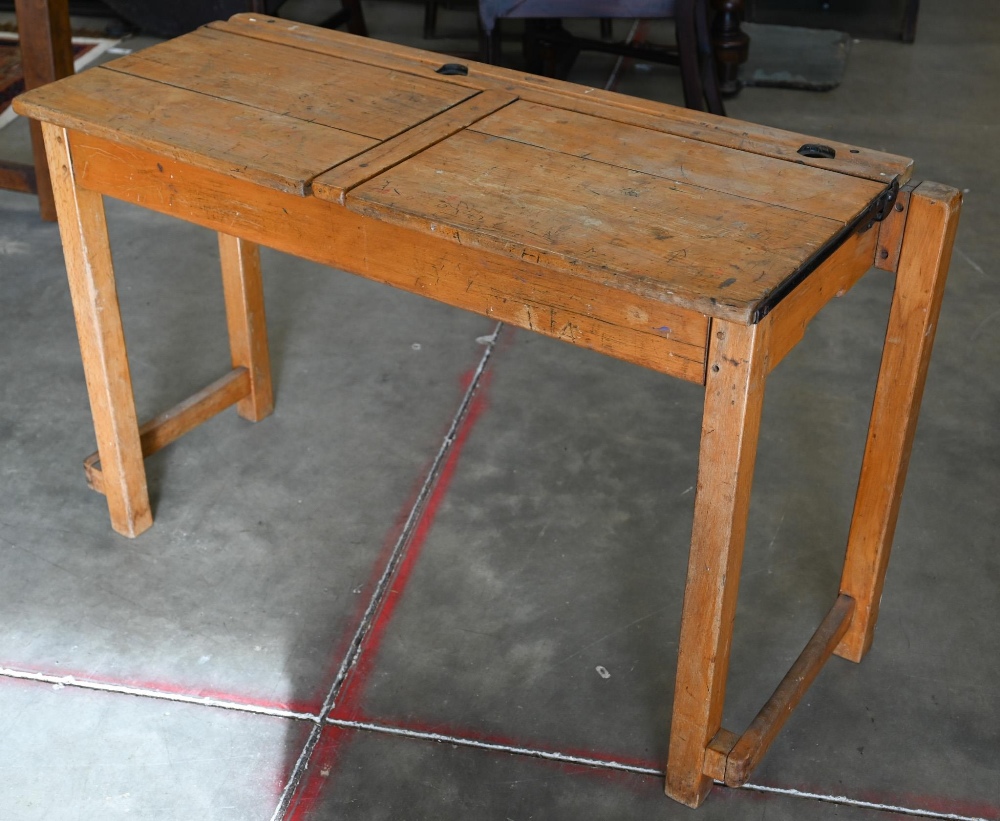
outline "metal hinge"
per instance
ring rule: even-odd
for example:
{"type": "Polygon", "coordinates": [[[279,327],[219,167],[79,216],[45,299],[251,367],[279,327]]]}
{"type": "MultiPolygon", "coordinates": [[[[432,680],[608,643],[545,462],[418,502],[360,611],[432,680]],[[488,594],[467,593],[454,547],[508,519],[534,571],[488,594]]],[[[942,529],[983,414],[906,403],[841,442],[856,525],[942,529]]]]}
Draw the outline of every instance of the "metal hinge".
{"type": "Polygon", "coordinates": [[[859,221],[858,233],[864,233],[873,227],[877,222],[881,222],[889,213],[897,198],[899,191],[898,179],[894,179],[886,190],[881,193],[868,208],[859,221]]]}

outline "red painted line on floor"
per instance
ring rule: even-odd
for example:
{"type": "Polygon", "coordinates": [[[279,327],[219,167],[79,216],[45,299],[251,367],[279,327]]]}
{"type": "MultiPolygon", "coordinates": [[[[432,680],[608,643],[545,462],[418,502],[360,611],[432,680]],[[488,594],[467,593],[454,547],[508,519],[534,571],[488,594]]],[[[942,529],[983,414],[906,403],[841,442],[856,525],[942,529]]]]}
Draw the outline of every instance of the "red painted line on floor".
{"type": "MultiPolygon", "coordinates": [[[[442,502],[446,495],[461,453],[474,425],[487,407],[486,394],[491,375],[488,370],[481,373],[478,389],[456,431],[450,448],[425,505],[390,583],[389,588],[367,634],[362,641],[354,668],[349,672],[336,701],[338,705],[359,703],[372,670],[372,660],[380,644],[442,502]]],[[[349,731],[325,724],[320,739],[310,758],[308,769],[296,787],[284,816],[284,821],[303,821],[320,800],[322,794],[335,770],[349,731]]],[[[427,474],[426,468],[421,474],[421,483],[401,511],[387,538],[365,590],[367,595],[361,596],[352,629],[348,631],[340,652],[333,658],[338,668],[362,620],[375,587],[384,574],[387,563],[418,498],[427,474]]],[[[462,375],[460,384],[464,395],[479,370],[474,367],[462,375]]]]}
{"type": "Polygon", "coordinates": [[[354,732],[329,725],[323,728],[322,734],[311,756],[308,770],[297,786],[284,817],[284,821],[304,821],[318,805],[321,800],[323,792],[331,776],[335,771],[341,755],[354,732]]]}
{"type": "Polygon", "coordinates": [[[366,685],[370,677],[378,650],[396,610],[452,481],[463,449],[476,423],[487,407],[486,392],[489,386],[490,371],[481,376],[480,388],[473,398],[466,415],[457,431],[452,446],[390,586],[361,648],[357,663],[347,678],[336,703],[335,712],[339,717],[353,716],[359,709],[366,685]]]}
{"type": "MultiPolygon", "coordinates": [[[[307,702],[310,706],[309,712],[316,713],[321,709],[330,687],[339,672],[340,666],[350,649],[353,639],[363,619],[369,603],[379,583],[412,511],[418,500],[428,473],[434,463],[434,457],[430,457],[422,466],[404,503],[400,508],[373,564],[369,578],[362,586],[347,629],[329,656],[329,663],[316,691],[307,702]]],[[[464,396],[476,375],[477,368],[470,368],[459,377],[459,395],[464,396]]],[[[453,420],[449,420],[441,434],[442,439],[450,428],[453,420]]],[[[482,383],[484,387],[489,372],[482,376],[482,383]]]]}
{"type": "Polygon", "coordinates": [[[261,698],[192,684],[184,684],[156,679],[147,679],[130,676],[114,677],[95,673],[73,670],[63,667],[47,668],[36,663],[13,663],[6,661],[0,662],[0,666],[29,673],[35,673],[56,678],[71,678],[84,684],[88,682],[111,687],[123,687],[147,691],[152,695],[159,693],[170,696],[178,696],[195,699],[212,699],[249,707],[300,713],[316,713],[318,706],[310,710],[309,706],[296,700],[286,702],[261,698]]]}

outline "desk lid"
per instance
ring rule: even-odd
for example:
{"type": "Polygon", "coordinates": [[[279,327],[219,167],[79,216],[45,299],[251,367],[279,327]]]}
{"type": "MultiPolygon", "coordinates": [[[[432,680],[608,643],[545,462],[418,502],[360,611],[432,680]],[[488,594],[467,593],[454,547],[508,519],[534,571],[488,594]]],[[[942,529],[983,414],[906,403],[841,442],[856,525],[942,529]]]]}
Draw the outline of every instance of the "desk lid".
{"type": "Polygon", "coordinates": [[[440,55],[257,15],[238,16],[26,94],[15,103],[21,113],[287,192],[330,200],[365,215],[712,315],[743,322],[756,322],[787,290],[860,223],[887,189],[910,177],[909,159],[475,63],[467,63],[468,74],[438,74],[445,59],[440,55]],[[818,143],[826,148],[799,153],[803,145],[818,143]]]}

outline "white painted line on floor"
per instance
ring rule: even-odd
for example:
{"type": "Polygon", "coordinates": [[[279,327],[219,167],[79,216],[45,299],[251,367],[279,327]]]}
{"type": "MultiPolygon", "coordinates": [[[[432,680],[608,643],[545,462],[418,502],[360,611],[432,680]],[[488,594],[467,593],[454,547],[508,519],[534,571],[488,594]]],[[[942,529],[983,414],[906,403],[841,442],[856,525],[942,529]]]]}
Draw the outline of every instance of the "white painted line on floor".
{"type": "Polygon", "coordinates": [[[0,677],[4,677],[50,684],[56,689],[68,687],[100,691],[217,708],[275,717],[309,721],[319,724],[322,713],[317,715],[252,704],[248,704],[210,697],[202,697],[168,693],[156,690],[80,679],[70,675],[58,676],[0,667],[0,677]]]}
{"type": "MultiPolygon", "coordinates": [[[[470,408],[494,349],[503,324],[498,322],[491,335],[487,338],[486,347],[451,423],[404,524],[385,568],[375,588],[345,656],[324,701],[321,715],[326,716],[331,712],[348,676],[360,657],[363,642],[370,631],[396,570],[417,527],[440,473],[470,408]]],[[[297,789],[308,767],[309,761],[320,739],[322,725],[318,724],[311,732],[287,782],[270,821],[280,821],[288,811],[297,789]]]]}
{"type": "Polygon", "coordinates": [[[759,792],[783,795],[791,797],[818,800],[824,802],[882,811],[919,817],[952,821],[989,821],[991,820],[980,816],[972,816],[936,811],[917,809],[909,807],[877,803],[851,798],[847,796],[835,796],[783,788],[746,784],[741,789],[759,792]]]}
{"type": "Polygon", "coordinates": [[[413,730],[374,723],[328,718],[327,723],[338,727],[370,731],[384,734],[443,743],[545,759],[560,762],[615,770],[646,775],[663,776],[663,772],[656,768],[651,768],[603,759],[595,759],[563,753],[542,750],[437,733],[413,730]]]}
{"type": "MultiPolygon", "coordinates": [[[[383,734],[519,755],[559,762],[613,770],[662,778],[666,775],[661,769],[603,759],[599,759],[475,739],[426,731],[414,730],[376,723],[327,718],[327,723],[341,728],[363,730],[383,734]]],[[[870,802],[845,796],[836,796],[790,789],[751,784],[747,784],[739,789],[758,792],[776,794],[796,798],[816,800],[837,804],[878,810],[946,821],[992,821],[984,817],[964,815],[870,802]]]]}
{"type": "MultiPolygon", "coordinates": [[[[325,712],[318,715],[206,697],[187,696],[155,690],[80,679],[70,675],[60,676],[0,667],[0,677],[43,683],[58,689],[70,687],[215,708],[279,718],[307,721],[315,725],[297,761],[295,770],[301,779],[312,751],[319,739],[324,722],[320,718],[325,712]]],[[[657,768],[493,742],[458,736],[409,729],[375,723],[327,718],[325,723],[334,726],[383,734],[519,755],[565,763],[658,777],[664,777],[663,771],[657,768]]],[[[740,789],[855,807],[945,821],[993,821],[988,818],[873,802],[853,798],[763,785],[747,784],[740,789]]],[[[284,800],[272,817],[273,821],[279,821],[287,808],[284,800]]],[[[289,800],[295,788],[289,791],[289,800]]]]}

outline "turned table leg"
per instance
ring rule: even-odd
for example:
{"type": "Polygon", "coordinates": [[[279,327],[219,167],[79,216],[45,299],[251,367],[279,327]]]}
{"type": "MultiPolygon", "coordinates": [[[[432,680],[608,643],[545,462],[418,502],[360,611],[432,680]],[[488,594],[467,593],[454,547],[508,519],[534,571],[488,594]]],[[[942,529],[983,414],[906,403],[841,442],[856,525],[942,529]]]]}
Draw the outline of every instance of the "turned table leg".
{"type": "Polygon", "coordinates": [[[59,127],[44,123],[43,128],[70,288],[97,441],[106,497],[113,529],[122,535],[135,537],[152,525],[152,521],[133,393],[113,269],[102,195],[76,186],[67,132],[59,127]]]}
{"type": "Polygon", "coordinates": [[[961,195],[954,189],[925,181],[914,190],[906,206],[901,200],[898,207],[908,208],[888,326],[850,532],[840,591],[856,601],[857,609],[850,628],[835,653],[854,661],[860,661],[871,645],[923,391],[959,215],[961,195]]]}
{"type": "Polygon", "coordinates": [[[712,787],[712,778],[704,773],[706,752],[721,723],[740,572],[766,376],[771,324],[769,316],[757,324],[748,326],[713,320],[709,347],[708,368],[691,549],[684,597],[666,782],[667,795],[689,806],[698,807],[712,787]]]}

